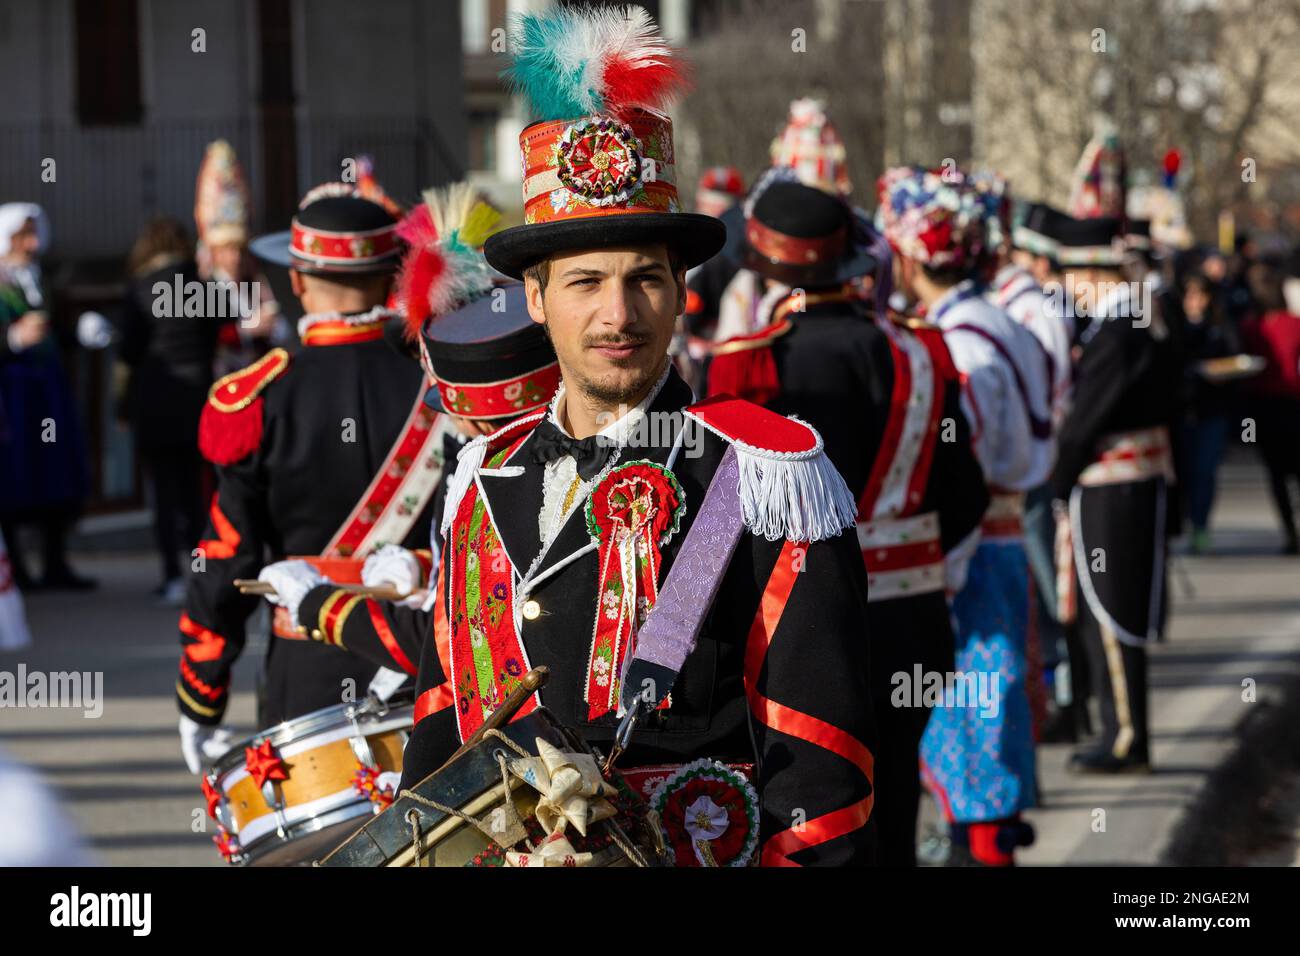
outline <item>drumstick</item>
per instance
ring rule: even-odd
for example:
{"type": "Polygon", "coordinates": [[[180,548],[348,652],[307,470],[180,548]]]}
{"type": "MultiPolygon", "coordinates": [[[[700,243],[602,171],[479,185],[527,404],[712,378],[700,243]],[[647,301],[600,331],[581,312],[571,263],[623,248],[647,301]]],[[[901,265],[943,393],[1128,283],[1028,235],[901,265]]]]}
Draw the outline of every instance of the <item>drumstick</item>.
{"type": "MultiPolygon", "coordinates": [[[[351,584],[338,584],[327,582],[338,590],[344,590],[383,600],[398,600],[408,596],[401,593],[390,585],[370,586],[351,584]]],[[[236,579],[234,583],[241,593],[268,596],[272,596],[276,594],[274,587],[268,583],[253,579],[236,579]]]]}
{"type": "Polygon", "coordinates": [[[470,750],[480,741],[487,731],[498,729],[506,724],[524,704],[530,696],[544,685],[549,677],[549,667],[539,666],[528,671],[517,685],[508,694],[502,704],[488,715],[480,726],[448,759],[442,766],[446,767],[464,753],[470,750]]]}

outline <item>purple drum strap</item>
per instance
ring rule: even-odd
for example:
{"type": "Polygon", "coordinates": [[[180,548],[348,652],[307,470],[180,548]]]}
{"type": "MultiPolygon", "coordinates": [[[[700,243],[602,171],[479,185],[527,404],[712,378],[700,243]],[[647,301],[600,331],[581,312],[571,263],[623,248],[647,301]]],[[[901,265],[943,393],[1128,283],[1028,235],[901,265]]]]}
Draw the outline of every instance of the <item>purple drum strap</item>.
{"type": "MultiPolygon", "coordinates": [[[[738,494],[739,466],[734,447],[728,447],[706,493],[704,500],[675,559],[643,627],[638,631],[633,659],[648,662],[677,673],[695,646],[704,621],[711,608],[742,532],[742,510],[738,494]]],[[[659,699],[666,697],[670,688],[659,688],[659,699]]]]}

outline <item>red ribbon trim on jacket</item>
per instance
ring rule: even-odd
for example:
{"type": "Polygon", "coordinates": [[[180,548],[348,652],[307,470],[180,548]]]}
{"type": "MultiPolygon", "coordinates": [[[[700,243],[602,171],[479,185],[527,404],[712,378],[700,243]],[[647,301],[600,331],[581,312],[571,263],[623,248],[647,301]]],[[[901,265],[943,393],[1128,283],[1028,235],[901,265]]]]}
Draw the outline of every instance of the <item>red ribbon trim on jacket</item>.
{"type": "Polygon", "coordinates": [[[220,658],[226,645],[226,639],[215,632],[194,622],[184,611],[179,619],[179,628],[183,634],[195,639],[196,643],[184,645],[184,655],[194,662],[207,662],[220,658]]]}
{"type": "Polygon", "coordinates": [[[398,643],[377,601],[368,597],[365,602],[372,624],[381,641],[395,663],[410,676],[416,674],[417,669],[410,661],[398,643]]]}
{"type": "MultiPolygon", "coordinates": [[[[805,543],[786,541],[762,595],[749,632],[745,654],[744,680],[751,711],[758,720],[773,730],[799,738],[836,754],[853,763],[871,782],[874,762],[871,752],[850,734],[822,720],[771,700],[756,690],[767,653],[799,573],[796,569],[795,549],[808,547],[805,543]]],[[[770,837],[762,849],[762,865],[798,865],[787,859],[790,853],[829,841],[861,827],[869,818],[874,799],[874,792],[858,802],[804,823],[797,832],[792,828],[770,837]]]]}
{"type": "Polygon", "coordinates": [[[858,515],[860,520],[870,520],[874,515],[874,509],[895,456],[905,422],[911,388],[911,364],[908,357],[899,347],[891,336],[887,336],[894,367],[894,379],[889,414],[879,450],[866,486],[859,500],[858,515]]]}
{"type": "Polygon", "coordinates": [[[450,682],[445,682],[424,692],[417,698],[414,709],[413,726],[417,725],[425,718],[450,706],[454,701],[454,695],[450,682]]]}
{"type": "Polygon", "coordinates": [[[219,496],[214,494],[209,514],[212,525],[218,536],[218,540],[200,540],[198,547],[206,557],[214,559],[228,559],[234,556],[241,541],[241,536],[219,508],[219,496]]]}
{"type": "Polygon", "coordinates": [[[226,691],[226,687],[214,687],[201,680],[192,670],[183,656],[180,660],[180,670],[186,685],[205,699],[215,703],[226,691]]]}

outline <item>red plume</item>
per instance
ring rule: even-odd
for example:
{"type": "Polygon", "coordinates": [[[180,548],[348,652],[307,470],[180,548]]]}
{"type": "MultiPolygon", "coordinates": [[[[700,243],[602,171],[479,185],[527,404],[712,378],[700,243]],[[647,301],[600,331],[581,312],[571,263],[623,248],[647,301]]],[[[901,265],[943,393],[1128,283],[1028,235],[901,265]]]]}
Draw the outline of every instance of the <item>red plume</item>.
{"type": "Polygon", "coordinates": [[[416,340],[423,324],[430,314],[429,290],[445,269],[445,260],[438,248],[438,235],[427,205],[421,203],[404,218],[398,228],[398,235],[410,246],[403,261],[397,284],[397,294],[405,309],[407,339],[416,340]]]}
{"type": "Polygon", "coordinates": [[[656,62],[647,62],[639,57],[615,54],[609,57],[604,64],[603,79],[605,101],[615,112],[625,112],[629,106],[642,106],[665,111],[675,101],[688,92],[692,84],[689,67],[684,60],[665,58],[656,62]]]}

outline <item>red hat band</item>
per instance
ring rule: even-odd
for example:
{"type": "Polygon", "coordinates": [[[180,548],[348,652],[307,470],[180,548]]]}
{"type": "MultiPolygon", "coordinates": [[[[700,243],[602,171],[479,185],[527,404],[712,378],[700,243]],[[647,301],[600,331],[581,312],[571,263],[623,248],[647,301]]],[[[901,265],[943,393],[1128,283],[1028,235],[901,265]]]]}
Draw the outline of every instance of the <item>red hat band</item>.
{"type": "Polygon", "coordinates": [[[678,212],[671,120],[648,111],[635,110],[623,121],[609,116],[541,122],[524,129],[520,141],[524,173],[523,192],[526,224],[596,216],[678,212]]]}
{"type": "Polygon", "coordinates": [[[358,232],[334,232],[302,226],[295,217],[291,225],[290,255],[318,264],[331,264],[343,266],[368,264],[392,258],[399,250],[396,222],[390,227],[358,232]]]}
{"type": "Polygon", "coordinates": [[[548,404],[559,386],[561,375],[558,363],[552,363],[527,373],[495,382],[459,384],[438,379],[436,384],[444,406],[450,414],[475,420],[513,417],[532,412],[548,404]]]}
{"type": "Polygon", "coordinates": [[[843,256],[847,247],[848,232],[846,227],[842,227],[825,236],[805,238],[791,236],[777,231],[750,217],[746,222],[746,240],[755,251],[775,264],[794,266],[809,266],[836,260],[843,256]]]}

